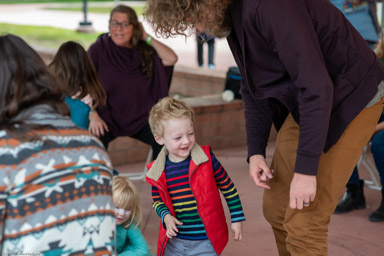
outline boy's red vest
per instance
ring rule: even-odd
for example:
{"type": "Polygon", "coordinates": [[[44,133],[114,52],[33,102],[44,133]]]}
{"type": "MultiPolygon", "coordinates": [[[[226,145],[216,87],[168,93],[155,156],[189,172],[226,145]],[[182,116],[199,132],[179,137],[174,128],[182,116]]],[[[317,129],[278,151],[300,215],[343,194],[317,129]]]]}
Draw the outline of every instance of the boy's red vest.
{"type": "MultiPolygon", "coordinates": [[[[219,191],[214,178],[209,146],[199,146],[196,143],[191,152],[192,157],[189,168],[189,178],[190,186],[197,202],[197,209],[205,227],[207,235],[213,246],[217,254],[220,255],[228,242],[228,229],[219,191]]],[[[167,207],[175,217],[175,214],[170,197],[168,193],[164,168],[167,152],[164,146],[157,159],[147,166],[149,170],[147,174],[146,181],[150,184],[158,188],[160,196],[167,207]]],[[[157,256],[163,255],[168,239],[166,236],[166,232],[160,220],[160,228],[158,240],[158,245],[157,256]]]]}

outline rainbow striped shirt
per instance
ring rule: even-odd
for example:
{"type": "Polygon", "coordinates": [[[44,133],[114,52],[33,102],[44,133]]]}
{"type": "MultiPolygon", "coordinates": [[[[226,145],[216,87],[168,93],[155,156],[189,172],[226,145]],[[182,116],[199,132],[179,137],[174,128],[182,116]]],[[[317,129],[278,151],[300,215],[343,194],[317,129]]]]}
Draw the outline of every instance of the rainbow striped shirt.
{"type": "MultiPolygon", "coordinates": [[[[167,157],[165,165],[165,173],[168,192],[171,198],[177,219],[184,224],[177,227],[179,231],[176,237],[178,238],[192,240],[199,240],[208,239],[203,222],[198,214],[196,200],[190,187],[188,174],[191,157],[189,157],[183,161],[178,163],[175,163],[169,160],[168,155],[167,157]]],[[[225,170],[211,151],[212,164],[214,175],[218,187],[223,194],[229,208],[232,223],[233,222],[237,222],[244,221],[245,219],[240,199],[237,191],[233,183],[225,170]]],[[[171,213],[162,201],[157,188],[152,186],[153,207],[156,211],[159,217],[164,221],[164,216],[171,213]]]]}

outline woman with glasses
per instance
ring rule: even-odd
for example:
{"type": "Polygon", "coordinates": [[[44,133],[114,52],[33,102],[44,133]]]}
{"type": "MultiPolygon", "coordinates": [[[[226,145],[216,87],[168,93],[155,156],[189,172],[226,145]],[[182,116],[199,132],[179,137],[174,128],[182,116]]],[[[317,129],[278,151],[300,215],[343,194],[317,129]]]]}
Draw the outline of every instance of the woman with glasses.
{"type": "Polygon", "coordinates": [[[107,96],[107,104],[103,106],[98,106],[96,115],[90,115],[90,131],[101,139],[106,149],[111,141],[119,136],[130,136],[152,146],[154,159],[161,148],[155,141],[148,125],[148,114],[150,109],[160,99],[168,95],[169,88],[173,71],[173,67],[177,60],[177,56],[170,48],[148,35],[139,21],[135,12],[132,8],[124,5],[118,5],[111,11],[109,25],[109,33],[100,35],[94,44],[89,47],[88,54],[93,62],[107,96]]]}

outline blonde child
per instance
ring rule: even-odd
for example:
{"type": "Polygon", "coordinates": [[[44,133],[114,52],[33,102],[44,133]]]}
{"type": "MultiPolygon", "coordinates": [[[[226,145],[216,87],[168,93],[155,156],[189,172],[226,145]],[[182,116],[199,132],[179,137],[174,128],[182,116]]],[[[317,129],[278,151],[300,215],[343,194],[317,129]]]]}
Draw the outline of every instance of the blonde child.
{"type": "Polygon", "coordinates": [[[148,165],[147,182],[152,185],[153,206],[162,222],[159,233],[157,254],[169,256],[186,255],[220,255],[228,241],[228,229],[218,189],[223,193],[229,208],[232,223],[231,228],[234,234],[234,240],[242,240],[242,221],[245,220],[239,196],[235,187],[230,178],[212,152],[209,146],[201,146],[196,143],[193,125],[194,119],[194,111],[181,101],[166,97],[154,106],[150,112],[149,123],[157,143],[164,145],[156,160],[148,165]]]}
{"type": "Polygon", "coordinates": [[[141,232],[139,227],[141,223],[142,219],[139,195],[133,183],[127,178],[120,176],[114,176],[112,185],[113,191],[113,201],[115,206],[116,228],[116,248],[119,256],[144,256],[151,255],[146,241],[141,232]]]}
{"type": "Polygon", "coordinates": [[[100,103],[105,104],[106,100],[106,94],[99,80],[95,69],[86,51],[79,43],[73,41],[69,41],[62,44],[49,66],[52,71],[68,85],[65,92],[67,96],[65,100],[70,109],[72,121],[77,125],[88,130],[89,126],[89,118],[93,118],[94,115],[99,115],[94,110],[100,103]]]}

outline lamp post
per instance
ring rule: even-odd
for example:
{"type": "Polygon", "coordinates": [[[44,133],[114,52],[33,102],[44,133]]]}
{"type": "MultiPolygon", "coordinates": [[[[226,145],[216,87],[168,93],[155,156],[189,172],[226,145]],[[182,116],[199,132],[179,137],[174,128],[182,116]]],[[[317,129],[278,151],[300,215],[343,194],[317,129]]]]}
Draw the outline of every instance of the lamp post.
{"type": "Polygon", "coordinates": [[[83,0],[83,7],[84,21],[80,22],[77,30],[78,32],[89,33],[94,32],[94,29],[92,27],[92,22],[89,22],[87,19],[87,15],[88,9],[87,5],[88,1],[87,0],[83,0]]]}

